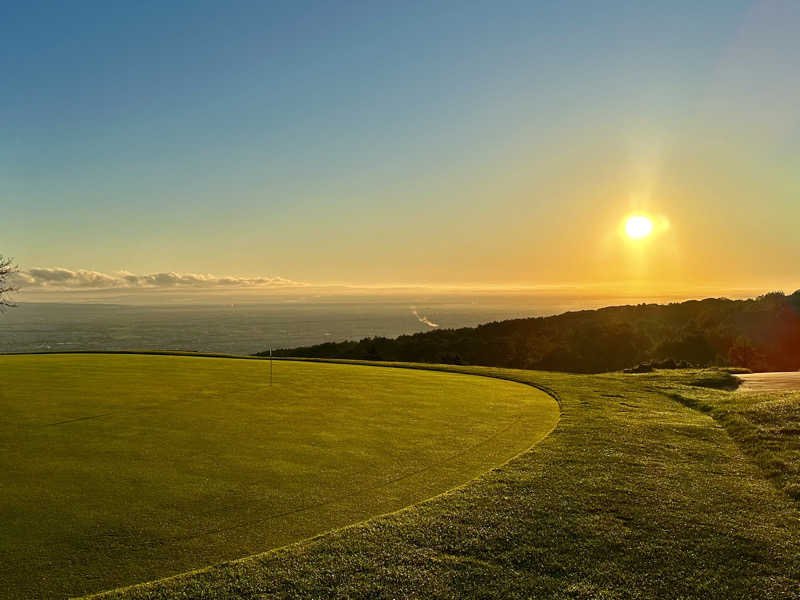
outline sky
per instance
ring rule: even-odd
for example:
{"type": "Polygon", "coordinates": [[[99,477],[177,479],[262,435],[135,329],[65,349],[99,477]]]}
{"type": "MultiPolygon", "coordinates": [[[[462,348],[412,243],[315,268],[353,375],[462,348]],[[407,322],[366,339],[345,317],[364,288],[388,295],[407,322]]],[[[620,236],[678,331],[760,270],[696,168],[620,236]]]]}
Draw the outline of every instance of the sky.
{"type": "Polygon", "coordinates": [[[351,288],[596,289],[637,294],[703,290],[800,288],[800,25],[799,2],[366,2],[84,2],[11,2],[0,5],[0,253],[14,258],[22,271],[18,281],[34,291],[124,288],[155,291],[175,287],[278,289],[295,286],[347,286],[351,288]],[[646,214],[654,222],[654,234],[635,242],[621,234],[625,217],[646,214]]]}

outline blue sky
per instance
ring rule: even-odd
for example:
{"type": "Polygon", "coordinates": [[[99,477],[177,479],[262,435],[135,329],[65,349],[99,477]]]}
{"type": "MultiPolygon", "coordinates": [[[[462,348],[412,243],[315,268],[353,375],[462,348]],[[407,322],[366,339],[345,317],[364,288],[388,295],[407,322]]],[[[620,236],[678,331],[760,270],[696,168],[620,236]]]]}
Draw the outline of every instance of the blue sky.
{"type": "Polygon", "coordinates": [[[0,72],[2,253],[15,257],[23,269],[38,267],[118,273],[213,273],[217,276],[279,277],[311,283],[512,285],[591,284],[733,281],[747,272],[750,284],[780,286],[790,281],[800,253],[793,231],[800,216],[798,107],[800,103],[800,9],[794,2],[446,2],[412,3],[141,2],[7,3],[0,10],[0,72]],[[615,239],[618,222],[631,211],[651,213],[670,225],[646,250],[615,239]]]}

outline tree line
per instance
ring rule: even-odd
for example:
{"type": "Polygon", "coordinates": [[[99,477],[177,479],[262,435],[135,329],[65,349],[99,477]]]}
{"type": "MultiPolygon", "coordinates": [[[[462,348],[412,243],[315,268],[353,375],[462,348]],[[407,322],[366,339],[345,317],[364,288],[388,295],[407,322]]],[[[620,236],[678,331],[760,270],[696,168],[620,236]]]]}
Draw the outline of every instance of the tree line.
{"type": "Polygon", "coordinates": [[[645,304],[569,312],[560,315],[493,322],[471,328],[446,329],[392,338],[377,337],[297,348],[277,350],[275,356],[284,356],[479,365],[589,373],[619,370],[643,363],[707,366],[740,366],[756,371],[800,370],[800,294],[799,290],[790,295],[774,292],[748,300],[710,299],[661,305],[645,304]]]}

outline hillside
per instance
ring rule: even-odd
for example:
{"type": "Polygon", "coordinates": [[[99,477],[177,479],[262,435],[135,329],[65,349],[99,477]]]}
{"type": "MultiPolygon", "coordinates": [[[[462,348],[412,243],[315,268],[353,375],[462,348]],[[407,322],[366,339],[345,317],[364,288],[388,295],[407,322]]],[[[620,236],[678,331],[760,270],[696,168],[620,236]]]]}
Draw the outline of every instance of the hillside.
{"type": "Polygon", "coordinates": [[[590,373],[618,370],[647,361],[673,360],[698,366],[735,365],[758,371],[800,370],[800,294],[799,290],[791,295],[776,292],[748,300],[709,299],[664,305],[646,304],[570,312],[554,316],[493,322],[473,328],[438,330],[390,339],[381,337],[278,350],[276,356],[285,356],[480,365],[527,369],[590,373]]]}

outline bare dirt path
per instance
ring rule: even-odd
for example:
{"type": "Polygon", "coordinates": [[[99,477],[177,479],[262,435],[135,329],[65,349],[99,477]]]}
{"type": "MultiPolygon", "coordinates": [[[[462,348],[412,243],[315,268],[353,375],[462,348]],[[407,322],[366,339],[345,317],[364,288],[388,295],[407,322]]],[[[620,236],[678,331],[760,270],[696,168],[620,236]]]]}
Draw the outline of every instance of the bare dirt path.
{"type": "Polygon", "coordinates": [[[742,382],[739,389],[743,391],[777,391],[800,390],[800,371],[796,372],[781,372],[759,373],[740,375],[736,375],[742,382]]]}

